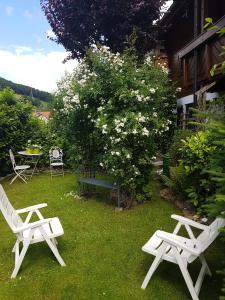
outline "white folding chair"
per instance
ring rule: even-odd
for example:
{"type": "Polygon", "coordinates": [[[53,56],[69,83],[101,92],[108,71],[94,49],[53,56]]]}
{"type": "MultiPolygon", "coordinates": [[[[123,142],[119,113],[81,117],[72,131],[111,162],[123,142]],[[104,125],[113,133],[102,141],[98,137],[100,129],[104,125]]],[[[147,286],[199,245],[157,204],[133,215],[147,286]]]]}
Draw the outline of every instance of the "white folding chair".
{"type": "Polygon", "coordinates": [[[218,218],[209,226],[201,224],[181,216],[173,215],[171,217],[178,221],[173,233],[169,233],[158,230],[155,233],[142,248],[142,250],[155,256],[154,260],[142,284],[142,289],[145,289],[153,274],[159,265],[163,260],[178,264],[185,281],[193,300],[199,300],[198,296],[200,291],[205,274],[211,275],[211,272],[207,264],[203,254],[204,252],[216,238],[219,234],[221,228],[225,226],[225,219],[218,218]],[[188,270],[187,266],[198,258],[200,259],[202,266],[195,285],[194,285],[188,270]],[[186,228],[189,238],[187,238],[177,235],[182,225],[186,228]],[[192,227],[196,228],[202,231],[196,238],[191,228],[192,227]]]}
{"type": "Polygon", "coordinates": [[[26,170],[30,168],[30,166],[28,165],[16,165],[16,164],[15,160],[14,155],[11,149],[9,151],[10,158],[12,163],[13,169],[16,175],[11,181],[10,184],[12,184],[17,178],[18,177],[23,181],[26,183],[27,183],[27,177],[23,174],[26,170]]]}
{"type": "Polygon", "coordinates": [[[57,244],[56,237],[60,236],[64,234],[62,226],[58,218],[52,218],[44,219],[39,209],[47,206],[46,203],[36,205],[19,210],[15,210],[9,201],[5,192],[1,184],[0,187],[0,209],[3,215],[11,229],[16,236],[17,239],[12,251],[15,253],[15,266],[11,278],[15,278],[16,277],[28,248],[30,244],[46,241],[46,242],[55,256],[61,266],[65,266],[65,263],[59,253],[57,248],[57,244]],[[29,223],[33,213],[37,213],[36,214],[39,220],[34,222],[29,223]],[[28,213],[28,214],[24,222],[19,215],[24,213],[28,213]],[[20,242],[23,246],[20,252],[20,242]]]}
{"type": "Polygon", "coordinates": [[[50,168],[51,178],[54,176],[60,176],[60,175],[64,176],[64,171],[63,154],[62,149],[61,149],[58,147],[52,147],[49,151],[50,164],[50,168]]]}

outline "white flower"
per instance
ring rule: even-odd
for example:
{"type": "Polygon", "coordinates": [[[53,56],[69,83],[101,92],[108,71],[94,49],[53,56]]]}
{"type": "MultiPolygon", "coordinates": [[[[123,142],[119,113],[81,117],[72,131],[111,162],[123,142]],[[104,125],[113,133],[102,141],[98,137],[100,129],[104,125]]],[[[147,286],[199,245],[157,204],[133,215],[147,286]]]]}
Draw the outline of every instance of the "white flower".
{"type": "Polygon", "coordinates": [[[154,117],[158,117],[158,115],[155,111],[153,114],[154,117]]]}
{"type": "Polygon", "coordinates": [[[133,134],[137,134],[138,132],[135,128],[132,132],[133,134]]]}
{"type": "Polygon", "coordinates": [[[105,129],[107,128],[107,124],[105,124],[102,126],[104,130],[105,129]]]}
{"type": "Polygon", "coordinates": [[[149,132],[144,126],[143,131],[143,135],[148,136],[149,136],[149,132]]]}
{"type": "Polygon", "coordinates": [[[118,156],[120,156],[120,152],[119,153],[118,151],[114,153],[118,156]]]}
{"type": "Polygon", "coordinates": [[[97,111],[100,112],[103,110],[103,106],[102,108],[101,106],[97,108],[97,111]]]}
{"type": "Polygon", "coordinates": [[[131,158],[131,156],[132,155],[128,154],[126,156],[127,159],[131,158]]]}
{"type": "Polygon", "coordinates": [[[100,166],[103,167],[103,163],[100,163],[100,166]]]}
{"type": "Polygon", "coordinates": [[[150,93],[154,94],[156,91],[154,88],[150,88],[149,92],[150,90],[150,93]]]}
{"type": "Polygon", "coordinates": [[[71,102],[73,102],[79,104],[80,103],[79,96],[77,93],[71,100],[71,102]]]}
{"type": "Polygon", "coordinates": [[[182,90],[182,88],[181,87],[177,87],[176,92],[181,92],[182,90]]]}

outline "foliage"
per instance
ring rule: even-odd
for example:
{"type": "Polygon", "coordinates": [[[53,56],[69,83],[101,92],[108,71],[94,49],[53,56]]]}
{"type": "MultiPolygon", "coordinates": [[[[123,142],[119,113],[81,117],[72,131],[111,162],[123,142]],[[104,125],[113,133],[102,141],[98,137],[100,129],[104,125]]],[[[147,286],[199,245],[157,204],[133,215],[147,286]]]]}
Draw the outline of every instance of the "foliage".
{"type": "Polygon", "coordinates": [[[171,154],[168,153],[164,154],[163,159],[163,174],[167,176],[169,176],[170,163],[171,159],[170,155],[171,154]]]}
{"type": "Polygon", "coordinates": [[[31,110],[32,108],[30,104],[26,102],[23,98],[17,96],[12,90],[8,89],[4,89],[3,91],[0,91],[0,134],[1,138],[0,143],[0,174],[5,175],[9,171],[11,163],[9,157],[9,149],[12,148],[16,152],[22,148],[31,134],[30,129],[30,122],[31,110]]]}
{"type": "Polygon", "coordinates": [[[31,101],[34,106],[41,106],[42,103],[40,102],[42,101],[46,103],[50,103],[52,100],[52,96],[50,93],[38,90],[21,84],[17,84],[13,82],[0,77],[0,90],[1,90],[8,87],[15,91],[15,93],[16,93],[25,97],[27,97],[27,100],[31,101]],[[33,99],[30,97],[31,93],[31,88],[32,90],[33,96],[34,98],[33,99]]]}
{"type": "MultiPolygon", "coordinates": [[[[210,202],[206,206],[208,213],[210,217],[217,217],[219,216],[225,218],[225,184],[224,186],[225,178],[225,119],[225,115],[223,111],[217,118],[215,118],[209,123],[208,128],[209,134],[211,138],[213,144],[217,150],[211,158],[209,166],[206,171],[209,173],[216,187],[214,192],[212,196],[208,202],[210,202]]],[[[223,279],[223,287],[222,292],[225,293],[225,269],[220,273],[224,276],[223,279]]],[[[225,238],[225,229],[223,229],[223,235],[225,238]]],[[[221,299],[225,299],[225,297],[221,297],[221,299]]]]}
{"type": "Polygon", "coordinates": [[[66,50],[70,52],[72,58],[79,58],[85,56],[86,49],[97,43],[104,44],[110,47],[114,52],[118,51],[121,52],[125,47],[125,42],[127,42],[127,37],[131,35],[135,29],[137,37],[136,47],[141,52],[147,53],[146,49],[150,49],[150,45],[154,40],[156,32],[156,27],[152,25],[154,20],[159,19],[160,13],[160,8],[165,2],[165,0],[102,0],[94,1],[72,0],[41,0],[41,6],[56,36],[56,41],[64,46],[66,50]]]}
{"type": "Polygon", "coordinates": [[[52,133],[51,124],[47,125],[32,114],[32,106],[27,100],[15,94],[13,90],[6,88],[0,92],[0,137],[1,135],[0,144],[0,175],[3,176],[12,171],[11,162],[9,158],[9,149],[12,149],[16,157],[18,151],[26,150],[29,140],[31,144],[37,144],[43,147],[41,151],[43,154],[40,162],[43,166],[48,160],[48,152],[51,146],[56,145],[63,145],[60,142],[61,139],[57,138],[56,134],[52,133]]]}
{"type": "Polygon", "coordinates": [[[175,132],[172,139],[169,150],[169,154],[171,159],[171,165],[173,166],[177,166],[182,156],[182,152],[181,149],[183,145],[183,140],[187,140],[185,139],[193,134],[193,131],[186,129],[185,131],[184,129],[180,130],[179,129],[175,131],[175,132]]]}
{"type": "Polygon", "coordinates": [[[208,206],[209,208],[210,215],[215,216],[221,215],[225,217],[225,189],[224,185],[225,179],[225,172],[224,168],[225,162],[225,135],[224,137],[225,129],[225,114],[220,119],[211,121],[208,127],[209,133],[213,142],[213,145],[216,146],[217,150],[211,158],[210,160],[210,164],[208,169],[208,173],[211,174],[213,180],[216,184],[216,192],[213,198],[212,204],[208,206]]]}
{"type": "Polygon", "coordinates": [[[162,174],[161,176],[163,181],[166,186],[170,188],[178,194],[183,198],[184,198],[186,189],[188,188],[189,184],[188,178],[186,176],[182,165],[180,165],[173,167],[171,166],[169,170],[169,176],[162,174]]]}
{"type": "Polygon", "coordinates": [[[154,158],[156,147],[158,141],[167,143],[168,138],[173,130],[175,117],[172,113],[175,105],[174,89],[169,80],[165,66],[155,65],[150,56],[146,57],[145,63],[139,64],[132,48],[123,54],[112,54],[107,47],[103,46],[88,51],[86,57],[72,75],[67,75],[58,86],[55,104],[55,122],[59,131],[66,135],[73,148],[77,160],[81,159],[86,164],[90,164],[96,169],[102,168],[119,181],[125,190],[129,191],[131,198],[134,192],[142,192],[143,187],[148,181],[151,163],[154,158]]]}
{"type": "Polygon", "coordinates": [[[205,202],[207,198],[210,194],[212,192],[212,188],[209,175],[203,171],[208,166],[210,159],[216,151],[216,147],[211,145],[211,141],[209,137],[207,132],[203,131],[199,131],[183,141],[182,154],[182,159],[180,160],[180,164],[183,168],[186,176],[190,179],[190,186],[186,191],[191,202],[195,207],[200,208],[205,202]]]}

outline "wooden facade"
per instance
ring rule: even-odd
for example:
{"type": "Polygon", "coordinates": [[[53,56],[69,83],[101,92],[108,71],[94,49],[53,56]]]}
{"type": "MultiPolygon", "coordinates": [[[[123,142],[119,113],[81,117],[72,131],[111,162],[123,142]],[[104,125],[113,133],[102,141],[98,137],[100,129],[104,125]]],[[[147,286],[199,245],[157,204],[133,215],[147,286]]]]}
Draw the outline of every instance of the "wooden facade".
{"type": "Polygon", "coordinates": [[[211,17],[216,25],[220,28],[225,26],[225,0],[175,0],[170,9],[163,18],[160,23],[160,27],[164,28],[161,38],[164,42],[165,47],[168,57],[168,62],[172,80],[176,82],[182,89],[181,98],[193,94],[209,83],[216,80],[219,84],[212,89],[221,89],[225,90],[225,83],[223,75],[218,73],[215,77],[211,77],[210,72],[211,68],[215,64],[221,63],[225,58],[219,55],[222,50],[221,46],[225,44],[225,37],[219,37],[216,30],[209,31],[204,29],[205,19],[207,17],[211,17]]]}

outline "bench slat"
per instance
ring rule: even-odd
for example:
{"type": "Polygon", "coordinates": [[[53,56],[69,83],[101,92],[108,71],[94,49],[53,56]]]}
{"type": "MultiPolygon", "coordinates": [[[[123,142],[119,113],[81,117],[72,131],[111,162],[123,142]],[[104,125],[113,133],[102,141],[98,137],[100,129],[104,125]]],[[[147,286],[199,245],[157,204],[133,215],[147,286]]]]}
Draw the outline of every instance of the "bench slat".
{"type": "Polygon", "coordinates": [[[78,180],[79,182],[88,184],[102,187],[114,190],[118,190],[118,185],[116,183],[106,180],[99,179],[93,178],[86,178],[78,180]]]}

